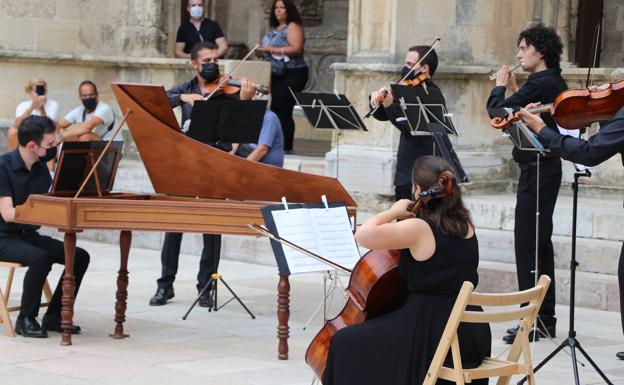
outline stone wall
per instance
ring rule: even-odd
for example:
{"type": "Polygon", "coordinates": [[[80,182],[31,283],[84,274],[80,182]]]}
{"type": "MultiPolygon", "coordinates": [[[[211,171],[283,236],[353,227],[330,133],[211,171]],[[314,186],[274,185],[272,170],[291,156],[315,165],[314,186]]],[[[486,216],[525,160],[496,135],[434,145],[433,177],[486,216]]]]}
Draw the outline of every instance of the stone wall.
{"type": "MultiPolygon", "coordinates": [[[[434,79],[444,92],[448,109],[461,136],[451,139],[464,167],[473,181],[471,192],[511,190],[518,170],[511,158],[511,142],[490,126],[484,104],[494,83],[486,78],[489,73],[504,63],[515,63],[516,41],[519,32],[533,23],[543,23],[556,29],[564,44],[563,62],[564,74],[570,88],[583,87],[587,69],[576,69],[568,63],[569,48],[573,42],[572,29],[577,0],[530,0],[524,1],[502,0],[398,0],[383,2],[372,0],[349,0],[349,26],[347,63],[337,63],[332,66],[336,72],[335,88],[348,96],[362,115],[368,110],[368,96],[371,92],[397,80],[402,61],[409,46],[416,44],[428,44],[436,38],[442,39],[436,47],[441,64],[434,79]]],[[[347,188],[373,207],[393,195],[393,182],[396,151],[400,134],[391,124],[379,122],[371,118],[366,121],[369,132],[345,132],[339,140],[340,148],[335,143],[332,152],[327,154],[328,174],[335,175],[339,170],[339,178],[347,188]],[[361,160],[364,153],[367,161],[361,160]]],[[[594,85],[612,80],[613,68],[594,69],[594,85]]],[[[621,186],[624,177],[618,167],[617,180],[610,183],[603,178],[599,183],[606,186],[621,186]]],[[[526,80],[527,74],[518,73],[517,77],[520,84],[526,80]]],[[[607,162],[608,171],[613,173],[615,162],[607,162]]],[[[566,172],[564,180],[570,181],[571,172],[566,172]]]]}
{"type": "Polygon", "coordinates": [[[429,44],[437,38],[442,39],[437,49],[442,63],[452,65],[484,65],[497,67],[504,63],[513,63],[515,59],[517,34],[532,22],[543,22],[556,28],[566,46],[569,39],[568,27],[569,17],[569,0],[528,0],[524,1],[508,0],[401,0],[383,2],[367,0],[350,0],[348,61],[362,63],[401,63],[409,46],[416,44],[429,44]]]}
{"type": "Polygon", "coordinates": [[[605,0],[604,9],[603,38],[602,43],[601,66],[606,67],[619,67],[624,66],[624,3],[620,0],[605,0]]]}
{"type": "Polygon", "coordinates": [[[63,0],[34,0],[19,2],[7,0],[0,0],[0,49],[73,54],[91,54],[140,57],[161,57],[167,48],[167,3],[159,0],[118,0],[110,1],[88,0],[77,1],[63,0]]]}

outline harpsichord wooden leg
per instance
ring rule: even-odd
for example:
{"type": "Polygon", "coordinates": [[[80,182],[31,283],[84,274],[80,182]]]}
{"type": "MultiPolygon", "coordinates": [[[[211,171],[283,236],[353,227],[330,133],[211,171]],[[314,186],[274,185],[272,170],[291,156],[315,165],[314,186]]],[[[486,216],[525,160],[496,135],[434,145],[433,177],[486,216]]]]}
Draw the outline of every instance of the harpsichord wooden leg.
{"type": "Polygon", "coordinates": [[[76,232],[65,232],[64,237],[65,272],[63,277],[62,286],[61,309],[61,318],[62,338],[61,345],[67,346],[72,344],[71,330],[73,325],[73,310],[75,299],[75,286],[74,261],[76,242],[76,232]]]}
{"type": "Polygon", "coordinates": [[[278,307],[277,311],[278,325],[278,359],[283,360],[288,360],[288,346],[289,328],[288,323],[290,314],[289,299],[290,287],[288,275],[279,275],[278,292],[278,307]]]}
{"type": "Polygon", "coordinates": [[[121,231],[120,236],[120,267],[118,273],[115,312],[115,317],[114,319],[116,324],[114,332],[109,335],[115,339],[122,339],[130,336],[128,334],[124,334],[123,325],[125,321],[125,315],[127,307],[127,298],[128,294],[127,289],[129,280],[127,267],[129,252],[131,244],[132,234],[130,231],[121,231]]]}

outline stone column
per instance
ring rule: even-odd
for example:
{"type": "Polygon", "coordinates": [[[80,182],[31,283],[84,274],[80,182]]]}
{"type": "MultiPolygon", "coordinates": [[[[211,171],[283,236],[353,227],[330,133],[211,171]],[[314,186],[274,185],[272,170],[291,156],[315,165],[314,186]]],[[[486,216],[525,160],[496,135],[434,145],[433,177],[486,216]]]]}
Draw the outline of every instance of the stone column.
{"type": "Polygon", "coordinates": [[[367,63],[376,62],[389,63],[394,62],[396,53],[396,45],[395,20],[397,5],[400,0],[383,1],[369,0],[349,0],[349,18],[348,22],[349,28],[348,48],[347,49],[348,61],[353,62],[367,63]]]}

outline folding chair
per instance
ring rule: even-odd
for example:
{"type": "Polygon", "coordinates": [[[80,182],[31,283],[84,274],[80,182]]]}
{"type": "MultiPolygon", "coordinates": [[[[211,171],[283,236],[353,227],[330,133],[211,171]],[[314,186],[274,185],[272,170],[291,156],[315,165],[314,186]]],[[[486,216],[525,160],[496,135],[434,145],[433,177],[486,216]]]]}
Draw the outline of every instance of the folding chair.
{"type": "Polygon", "coordinates": [[[434,385],[438,378],[453,381],[457,384],[471,383],[475,379],[494,377],[500,377],[496,385],[507,385],[512,375],[520,374],[528,377],[529,385],[536,385],[534,376],[528,335],[535,320],[551,280],[548,276],[542,275],[535,287],[528,290],[517,292],[496,294],[474,293],[474,286],[469,282],[464,282],[457,298],[437,349],[428,371],[423,385],[434,385]],[[506,360],[486,357],[479,367],[471,369],[463,369],[457,332],[458,327],[461,322],[475,323],[490,323],[507,322],[513,320],[520,320],[520,328],[506,360]],[[511,310],[492,310],[488,307],[512,306],[529,302],[527,306],[511,310]],[[452,369],[442,365],[450,349],[453,363],[452,369]],[[488,306],[483,312],[465,310],[468,305],[488,306]],[[522,354],[524,363],[518,363],[522,354]]]}
{"type": "MultiPolygon", "coordinates": [[[[19,306],[8,306],[9,298],[12,286],[14,274],[16,268],[23,268],[28,266],[17,263],[0,261],[0,267],[5,267],[9,269],[4,295],[0,287],[0,323],[4,324],[5,329],[7,336],[15,337],[14,328],[8,313],[18,311],[22,308],[19,306]]],[[[42,289],[47,302],[41,303],[40,307],[47,307],[52,297],[52,293],[47,278],[42,289]]]]}

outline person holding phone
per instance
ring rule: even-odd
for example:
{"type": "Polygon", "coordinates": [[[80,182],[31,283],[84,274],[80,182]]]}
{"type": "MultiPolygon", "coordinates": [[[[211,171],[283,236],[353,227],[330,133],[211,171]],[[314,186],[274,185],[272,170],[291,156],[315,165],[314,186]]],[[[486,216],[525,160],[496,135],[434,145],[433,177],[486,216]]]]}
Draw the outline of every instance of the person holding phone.
{"type": "Polygon", "coordinates": [[[18,147],[17,128],[25,118],[32,115],[48,117],[54,121],[58,120],[59,105],[56,101],[52,100],[47,97],[47,85],[46,81],[40,78],[35,78],[28,81],[25,86],[25,93],[32,99],[20,103],[16,109],[16,118],[14,124],[7,130],[7,147],[8,151],[12,151],[18,147]]]}

